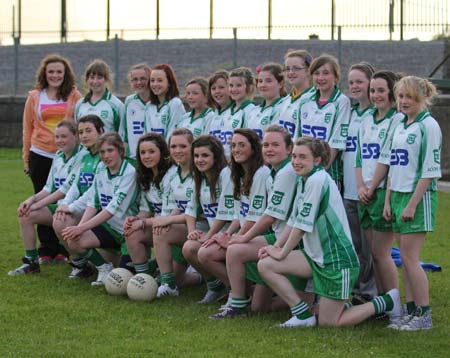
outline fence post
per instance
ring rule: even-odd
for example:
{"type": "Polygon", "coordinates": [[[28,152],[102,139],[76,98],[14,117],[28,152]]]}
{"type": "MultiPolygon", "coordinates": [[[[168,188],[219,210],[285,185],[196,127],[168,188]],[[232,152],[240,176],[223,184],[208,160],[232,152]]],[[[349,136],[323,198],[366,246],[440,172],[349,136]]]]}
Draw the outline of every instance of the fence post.
{"type": "Polygon", "coordinates": [[[237,28],[233,28],[233,67],[236,68],[237,66],[237,28]]]}
{"type": "Polygon", "coordinates": [[[341,67],[342,65],[342,26],[338,26],[338,62],[341,67]]]}
{"type": "Polygon", "coordinates": [[[403,41],[404,39],[403,29],[404,25],[404,0],[400,0],[400,40],[403,41]]]}
{"type": "Polygon", "coordinates": [[[18,85],[19,77],[18,79],[19,69],[18,59],[19,55],[19,48],[20,38],[17,36],[15,36],[14,39],[14,96],[16,96],[18,92],[18,85]]]}
{"type": "Polygon", "coordinates": [[[114,73],[115,71],[114,82],[115,92],[119,94],[119,82],[120,84],[119,77],[119,41],[117,33],[116,32],[114,39],[114,73]]]}

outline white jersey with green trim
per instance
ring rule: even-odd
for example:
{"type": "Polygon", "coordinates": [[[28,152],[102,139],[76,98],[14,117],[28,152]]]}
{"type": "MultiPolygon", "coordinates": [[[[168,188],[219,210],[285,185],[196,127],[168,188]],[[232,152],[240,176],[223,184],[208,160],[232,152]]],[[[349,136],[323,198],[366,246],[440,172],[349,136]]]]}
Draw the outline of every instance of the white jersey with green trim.
{"type": "Polygon", "coordinates": [[[246,100],[235,110],[231,109],[229,118],[222,117],[220,139],[223,145],[226,158],[230,158],[231,154],[231,140],[235,129],[239,128],[243,128],[247,119],[250,114],[256,107],[254,103],[250,100],[246,100]]]}
{"type": "Polygon", "coordinates": [[[441,177],[441,170],[440,165],[442,141],[442,134],[438,122],[426,111],[419,114],[413,122],[408,125],[406,116],[394,130],[389,145],[386,145],[381,156],[379,161],[384,164],[390,165],[389,173],[390,183],[390,188],[392,191],[408,193],[414,192],[419,179],[428,178],[434,179],[430,185],[429,190],[433,191],[437,190],[437,179],[441,177]]]}
{"type": "Polygon", "coordinates": [[[183,104],[180,98],[175,97],[159,105],[151,103],[147,105],[145,115],[145,123],[144,127],[145,133],[150,132],[155,132],[161,134],[168,141],[170,135],[185,113],[186,112],[183,104]]]}
{"type": "Polygon", "coordinates": [[[219,178],[217,186],[215,189],[215,193],[216,199],[212,201],[210,190],[210,186],[205,176],[201,182],[200,193],[200,197],[198,202],[195,194],[195,189],[190,201],[188,203],[185,212],[186,215],[196,218],[205,217],[208,222],[209,226],[211,227],[216,217],[223,186],[230,178],[226,171],[222,170],[219,178]]]}
{"type": "Polygon", "coordinates": [[[249,128],[256,132],[261,140],[263,139],[264,132],[270,125],[274,124],[278,124],[280,112],[283,108],[282,106],[284,97],[280,97],[272,102],[270,105],[266,106],[265,101],[264,101],[252,111],[248,115],[244,124],[244,128],[249,128]]]}
{"type": "Polygon", "coordinates": [[[139,205],[139,211],[149,212],[156,216],[165,216],[170,214],[170,209],[169,211],[168,204],[169,196],[171,188],[171,181],[176,174],[176,166],[172,166],[167,172],[162,179],[159,185],[159,190],[156,186],[154,182],[150,183],[150,187],[149,190],[145,191],[141,188],[141,197],[139,205]]]}
{"type": "Polygon", "coordinates": [[[198,138],[200,136],[204,134],[208,134],[207,131],[207,126],[209,122],[214,116],[214,112],[211,108],[206,108],[197,118],[193,119],[194,109],[189,112],[185,113],[176,127],[177,128],[185,128],[190,130],[193,134],[194,138],[198,138]]]}
{"type": "Polygon", "coordinates": [[[334,270],[340,270],[344,268],[359,268],[359,261],[352,242],[351,234],[346,213],[341,196],[336,184],[327,172],[320,167],[315,167],[306,180],[300,177],[293,211],[289,220],[288,225],[304,231],[303,242],[305,253],[319,266],[334,270]]]}
{"type": "Polygon", "coordinates": [[[121,101],[108,90],[107,89],[101,99],[94,103],[83,98],[79,99],[75,107],[75,121],[78,121],[82,117],[86,115],[98,115],[104,124],[105,133],[108,132],[118,132],[121,125],[120,122],[123,117],[124,105],[121,101]]]}
{"type": "Polygon", "coordinates": [[[269,192],[266,210],[263,213],[277,219],[272,225],[272,229],[277,237],[281,234],[288,220],[292,210],[293,201],[295,197],[297,188],[296,184],[297,176],[292,166],[290,157],[288,157],[280,166],[277,170],[272,169],[269,177],[268,178],[269,192]]]}
{"type": "Polygon", "coordinates": [[[53,160],[45,186],[42,189],[49,193],[52,193],[61,188],[67,180],[80,164],[83,156],[86,152],[83,146],[77,146],[74,150],[70,157],[66,159],[65,155],[62,151],[58,150],[55,155],[53,160]]]}
{"type": "Polygon", "coordinates": [[[118,130],[125,143],[128,143],[127,150],[127,155],[131,158],[136,159],[136,152],[138,140],[145,132],[145,114],[147,105],[138,94],[132,94],[125,99],[124,116],[121,122],[121,128],[118,130]]]}
{"type": "MultiPolygon", "coordinates": [[[[374,108],[369,111],[369,116],[365,117],[360,127],[357,138],[356,149],[355,166],[361,168],[363,181],[366,186],[369,187],[375,172],[377,164],[384,147],[390,143],[389,139],[392,135],[395,129],[400,123],[404,116],[402,113],[398,113],[394,108],[390,109],[383,118],[376,120],[377,110],[374,108]]],[[[384,178],[380,183],[377,188],[386,188],[386,181],[384,178]]]]}
{"type": "Polygon", "coordinates": [[[304,136],[318,138],[327,142],[331,148],[339,150],[344,150],[346,146],[347,135],[350,116],[350,100],[336,87],[326,104],[320,105],[318,101],[320,93],[318,91],[308,99],[300,104],[299,113],[299,120],[298,137],[304,136]]]}
{"type": "Polygon", "coordinates": [[[221,136],[222,124],[223,122],[228,121],[231,115],[231,111],[234,104],[232,103],[222,110],[218,109],[213,110],[213,115],[209,119],[205,126],[205,134],[214,135],[217,139],[221,140],[221,136]]]}
{"type": "Polygon", "coordinates": [[[294,142],[298,136],[299,110],[300,104],[308,99],[315,94],[315,88],[312,86],[307,89],[299,96],[293,96],[292,92],[287,96],[283,98],[282,108],[278,119],[278,123],[273,123],[281,126],[288,130],[294,142]]]}
{"type": "Polygon", "coordinates": [[[239,200],[235,200],[235,214],[234,219],[238,219],[242,228],[246,221],[256,222],[266,209],[270,183],[269,179],[270,177],[270,170],[267,166],[263,165],[254,173],[253,179],[249,195],[241,195],[239,200]]]}
{"type": "Polygon", "coordinates": [[[343,166],[343,171],[344,191],[343,198],[351,200],[359,200],[358,193],[355,169],[358,134],[361,124],[366,117],[372,118],[372,112],[373,108],[369,106],[363,110],[360,109],[359,104],[355,104],[352,108],[345,151],[344,151],[342,156],[343,166]]]}
{"type": "Polygon", "coordinates": [[[126,159],[124,159],[117,174],[111,175],[108,168],[103,166],[97,170],[92,187],[87,192],[89,195],[87,202],[87,206],[100,210],[106,210],[113,216],[106,223],[118,233],[123,234],[123,225],[126,217],[136,215],[138,211],[137,204],[137,199],[139,194],[139,190],[135,178],[135,169],[131,163],[126,159]]]}
{"type": "Polygon", "coordinates": [[[168,200],[165,207],[163,202],[163,211],[167,210],[169,213],[173,210],[178,210],[181,214],[185,212],[188,203],[191,199],[194,192],[194,182],[191,173],[189,173],[182,179],[181,172],[181,168],[182,167],[178,166],[175,173],[171,179],[170,186],[170,190],[168,200]]]}
{"type": "Polygon", "coordinates": [[[221,193],[218,204],[218,208],[216,218],[219,220],[228,221],[232,221],[235,216],[234,205],[234,200],[233,191],[234,187],[231,178],[231,171],[229,167],[226,167],[221,170],[220,179],[221,193]]]}

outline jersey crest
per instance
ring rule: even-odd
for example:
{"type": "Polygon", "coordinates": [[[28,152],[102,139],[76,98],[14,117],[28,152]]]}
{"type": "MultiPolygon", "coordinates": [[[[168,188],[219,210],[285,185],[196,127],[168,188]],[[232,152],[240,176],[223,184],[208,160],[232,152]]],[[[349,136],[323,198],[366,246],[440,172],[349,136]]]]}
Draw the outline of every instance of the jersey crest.
{"type": "Polygon", "coordinates": [[[108,111],[104,110],[103,109],[100,113],[100,115],[102,119],[106,119],[108,116],[108,111]]]}
{"type": "Polygon", "coordinates": [[[272,193],[272,198],[271,200],[274,205],[278,205],[281,204],[284,194],[283,192],[278,191],[274,191],[273,195],[272,193]]]}
{"type": "Polygon", "coordinates": [[[349,125],[347,124],[342,124],[341,127],[341,132],[340,130],[341,136],[346,137],[348,136],[348,129],[349,125]]]}
{"type": "Polygon", "coordinates": [[[264,200],[264,196],[259,195],[255,195],[255,196],[252,203],[252,207],[256,209],[261,209],[263,205],[264,200]]]}
{"type": "Polygon", "coordinates": [[[378,137],[379,139],[383,139],[386,135],[386,129],[381,129],[379,132],[378,137]]]}
{"type": "Polygon", "coordinates": [[[306,217],[310,214],[312,206],[312,204],[310,203],[305,203],[304,202],[303,207],[300,213],[301,216],[306,217]]]}
{"type": "Polygon", "coordinates": [[[440,164],[440,150],[438,149],[434,149],[433,152],[434,161],[436,164],[440,164]]]}
{"type": "Polygon", "coordinates": [[[408,134],[407,141],[408,144],[413,144],[415,140],[416,136],[416,134],[408,134]]]}
{"type": "Polygon", "coordinates": [[[225,195],[225,202],[224,204],[227,209],[230,209],[234,207],[234,199],[232,195],[225,195]]]}
{"type": "Polygon", "coordinates": [[[324,119],[325,123],[327,123],[327,124],[331,121],[332,117],[332,114],[330,113],[326,113],[324,119]]]}

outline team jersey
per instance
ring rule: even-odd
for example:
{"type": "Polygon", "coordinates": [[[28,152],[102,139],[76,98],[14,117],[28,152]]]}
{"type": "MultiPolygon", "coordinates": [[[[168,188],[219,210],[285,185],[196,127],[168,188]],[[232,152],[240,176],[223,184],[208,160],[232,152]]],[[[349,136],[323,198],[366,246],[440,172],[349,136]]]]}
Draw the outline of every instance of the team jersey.
{"type": "Polygon", "coordinates": [[[346,144],[346,148],[342,155],[343,165],[344,199],[359,200],[358,195],[355,167],[357,147],[358,134],[361,124],[366,117],[372,118],[372,114],[373,108],[370,106],[363,110],[359,109],[359,103],[352,107],[352,108],[346,144]]]}
{"type": "Polygon", "coordinates": [[[315,88],[312,86],[299,95],[295,95],[293,90],[288,96],[283,98],[282,108],[279,116],[278,123],[273,124],[278,124],[288,130],[294,142],[297,138],[298,134],[298,129],[297,131],[299,120],[298,116],[299,114],[299,107],[301,103],[309,98],[315,94],[315,88]]]}
{"type": "Polygon", "coordinates": [[[269,183],[270,169],[266,166],[261,166],[254,174],[252,183],[249,195],[240,194],[240,199],[235,199],[235,207],[234,205],[235,214],[234,219],[238,219],[242,228],[246,221],[256,222],[259,218],[264,213],[267,206],[267,201],[270,182],[269,183]]]}
{"type": "Polygon", "coordinates": [[[273,124],[277,124],[281,109],[282,109],[283,99],[284,98],[280,97],[267,106],[265,100],[251,112],[248,115],[245,122],[244,127],[251,129],[256,132],[262,141],[265,129],[273,124]]]}
{"type": "Polygon", "coordinates": [[[132,94],[125,99],[124,116],[121,122],[121,126],[119,132],[124,142],[128,144],[127,149],[127,156],[134,159],[136,158],[136,153],[138,138],[144,134],[145,124],[145,114],[147,105],[138,94],[132,94]]]}
{"type": "MultiPolygon", "coordinates": [[[[378,161],[385,145],[387,145],[395,127],[400,123],[404,116],[403,114],[399,113],[393,108],[388,111],[384,117],[378,120],[376,119],[377,111],[375,108],[369,111],[370,115],[365,118],[361,124],[357,138],[356,144],[357,148],[355,162],[356,167],[361,168],[363,181],[366,186],[369,187],[375,172],[378,161]]],[[[384,178],[379,184],[378,188],[385,188],[386,181],[384,178]]]]}
{"type": "Polygon", "coordinates": [[[394,130],[389,145],[386,145],[379,160],[382,164],[390,165],[389,173],[390,183],[390,188],[392,191],[409,193],[415,190],[418,180],[424,178],[432,178],[434,179],[430,185],[429,190],[433,191],[437,190],[437,178],[441,177],[440,159],[441,157],[442,135],[439,125],[435,119],[430,115],[428,110],[420,113],[414,121],[408,125],[406,116],[394,130]]]}
{"type": "Polygon", "coordinates": [[[268,178],[269,188],[269,192],[266,210],[263,213],[277,219],[272,225],[272,229],[277,237],[283,230],[287,222],[291,212],[294,198],[296,194],[296,184],[297,176],[293,169],[290,156],[283,161],[283,162],[277,170],[271,169],[270,175],[268,178]]]}
{"type": "Polygon", "coordinates": [[[230,158],[231,152],[231,140],[235,129],[244,127],[246,121],[249,115],[256,107],[254,103],[250,100],[245,100],[235,111],[233,107],[230,112],[230,116],[228,118],[222,117],[220,139],[223,145],[226,158],[230,158]]]}
{"type": "Polygon", "coordinates": [[[167,101],[166,101],[160,105],[154,104],[148,104],[145,113],[145,124],[144,126],[145,132],[155,132],[161,134],[167,141],[169,138],[171,133],[186,112],[183,104],[180,98],[175,97],[167,101]]]}
{"type": "Polygon", "coordinates": [[[221,193],[218,204],[218,208],[216,218],[219,220],[228,221],[232,221],[235,216],[235,212],[233,192],[234,187],[231,178],[231,171],[229,167],[226,167],[222,169],[220,176],[221,193]]]}
{"type": "Polygon", "coordinates": [[[97,172],[91,188],[87,193],[91,194],[87,201],[87,206],[100,210],[106,210],[113,216],[105,223],[118,233],[123,234],[123,225],[126,217],[131,216],[135,216],[138,212],[136,203],[139,192],[135,178],[135,169],[131,163],[126,159],[124,159],[117,174],[111,175],[108,167],[102,166],[97,172]]]}
{"type": "Polygon", "coordinates": [[[193,134],[194,138],[196,138],[203,134],[207,134],[207,126],[209,122],[214,116],[214,112],[211,108],[206,108],[197,118],[193,118],[194,110],[191,111],[184,114],[180,121],[176,126],[176,128],[185,128],[190,130],[193,134]]]}
{"type": "Polygon", "coordinates": [[[139,211],[149,212],[156,216],[162,216],[169,215],[170,211],[168,208],[168,204],[170,189],[170,185],[172,177],[176,174],[176,167],[172,166],[166,173],[159,184],[159,188],[152,182],[150,186],[149,190],[145,191],[141,190],[141,198],[139,206],[139,211]]]}
{"type": "Polygon", "coordinates": [[[349,225],[341,196],[335,183],[328,173],[321,167],[317,165],[306,180],[300,177],[293,211],[289,220],[288,225],[304,231],[302,242],[306,254],[319,266],[334,270],[340,270],[346,268],[359,268],[359,263],[357,255],[353,246],[349,225]]]}
{"type": "Polygon", "coordinates": [[[186,208],[188,203],[191,199],[194,191],[194,184],[192,175],[189,173],[182,179],[181,172],[181,168],[182,167],[178,166],[175,173],[171,178],[169,195],[167,203],[167,209],[165,209],[165,206],[163,202],[163,210],[170,212],[175,209],[179,211],[181,214],[185,213],[186,208]]]}
{"type": "Polygon", "coordinates": [[[85,98],[81,98],[76,104],[75,109],[75,121],[78,121],[82,116],[93,114],[101,118],[101,119],[104,124],[105,133],[114,131],[118,132],[120,127],[120,123],[123,116],[124,104],[108,90],[106,90],[103,96],[97,102],[93,103],[85,98]]]}
{"type": "Polygon", "coordinates": [[[198,202],[195,193],[195,189],[190,201],[187,205],[185,212],[186,215],[196,218],[199,218],[203,215],[206,219],[210,227],[212,226],[216,217],[221,196],[222,190],[226,182],[230,180],[229,172],[222,170],[220,174],[217,186],[215,189],[216,200],[212,200],[210,192],[210,186],[205,175],[201,183],[200,192],[200,197],[198,202]]]}
{"type": "Polygon", "coordinates": [[[82,146],[77,146],[69,158],[66,158],[64,152],[59,150],[57,151],[53,160],[45,186],[42,189],[51,194],[62,187],[64,183],[74,170],[78,166],[85,151],[82,146]]]}
{"type": "Polygon", "coordinates": [[[209,120],[206,124],[205,129],[205,133],[216,137],[221,140],[222,123],[229,121],[234,103],[232,102],[231,104],[222,110],[216,108],[213,112],[213,115],[209,119],[209,120]]]}

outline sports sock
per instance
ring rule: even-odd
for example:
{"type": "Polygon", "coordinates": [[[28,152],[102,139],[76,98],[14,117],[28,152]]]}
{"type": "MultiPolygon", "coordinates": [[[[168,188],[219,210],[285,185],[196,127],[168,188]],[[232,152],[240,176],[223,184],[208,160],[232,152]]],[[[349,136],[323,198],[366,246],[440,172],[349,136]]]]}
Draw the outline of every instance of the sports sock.
{"type": "Polygon", "coordinates": [[[141,264],[134,263],[133,265],[135,270],[137,274],[142,273],[148,274],[149,270],[149,265],[148,261],[143,262],[145,263],[139,263],[141,264]]]}
{"type": "Polygon", "coordinates": [[[88,249],[86,253],[86,259],[93,263],[96,267],[100,266],[106,263],[106,262],[103,257],[99,254],[97,250],[90,248],[92,249],[88,249]]]}
{"type": "Polygon", "coordinates": [[[82,267],[86,264],[87,260],[86,259],[85,254],[82,255],[77,257],[73,259],[72,258],[72,263],[78,267],[82,267]]]}
{"type": "Polygon", "coordinates": [[[250,303],[251,302],[250,298],[236,298],[232,297],[231,300],[231,307],[238,310],[245,310],[250,303]]]}
{"type": "Polygon", "coordinates": [[[296,305],[290,308],[292,315],[297,317],[298,319],[303,320],[307,319],[313,316],[312,312],[309,309],[308,305],[302,300],[300,300],[296,305]]]}
{"type": "Polygon", "coordinates": [[[417,306],[414,315],[417,316],[421,316],[425,315],[425,313],[431,309],[429,305],[425,306],[417,306]]]}
{"type": "Polygon", "coordinates": [[[148,267],[149,265],[148,271],[150,275],[153,275],[158,267],[157,262],[155,258],[150,258],[148,261],[148,267]]]}
{"type": "Polygon", "coordinates": [[[391,296],[388,294],[383,294],[385,295],[378,296],[374,298],[371,302],[374,306],[375,310],[375,314],[379,314],[383,312],[392,310],[394,306],[394,303],[391,296]]]}
{"type": "Polygon", "coordinates": [[[38,251],[37,249],[34,249],[30,250],[26,250],[25,252],[25,256],[33,261],[36,261],[39,255],[38,256],[38,251]]]}
{"type": "Polygon", "coordinates": [[[416,310],[416,306],[414,301],[410,301],[406,303],[406,306],[408,315],[413,315],[416,310]]]}
{"type": "Polygon", "coordinates": [[[171,289],[175,289],[176,287],[176,283],[175,276],[173,272],[168,272],[166,273],[161,273],[161,283],[163,284],[167,284],[171,289]]]}
{"type": "Polygon", "coordinates": [[[353,306],[352,302],[348,301],[346,302],[345,302],[344,306],[344,310],[351,308],[353,306]]]}
{"type": "Polygon", "coordinates": [[[225,286],[224,285],[220,280],[214,277],[211,277],[206,280],[208,289],[209,290],[216,292],[218,292],[224,289],[225,286]]]}

